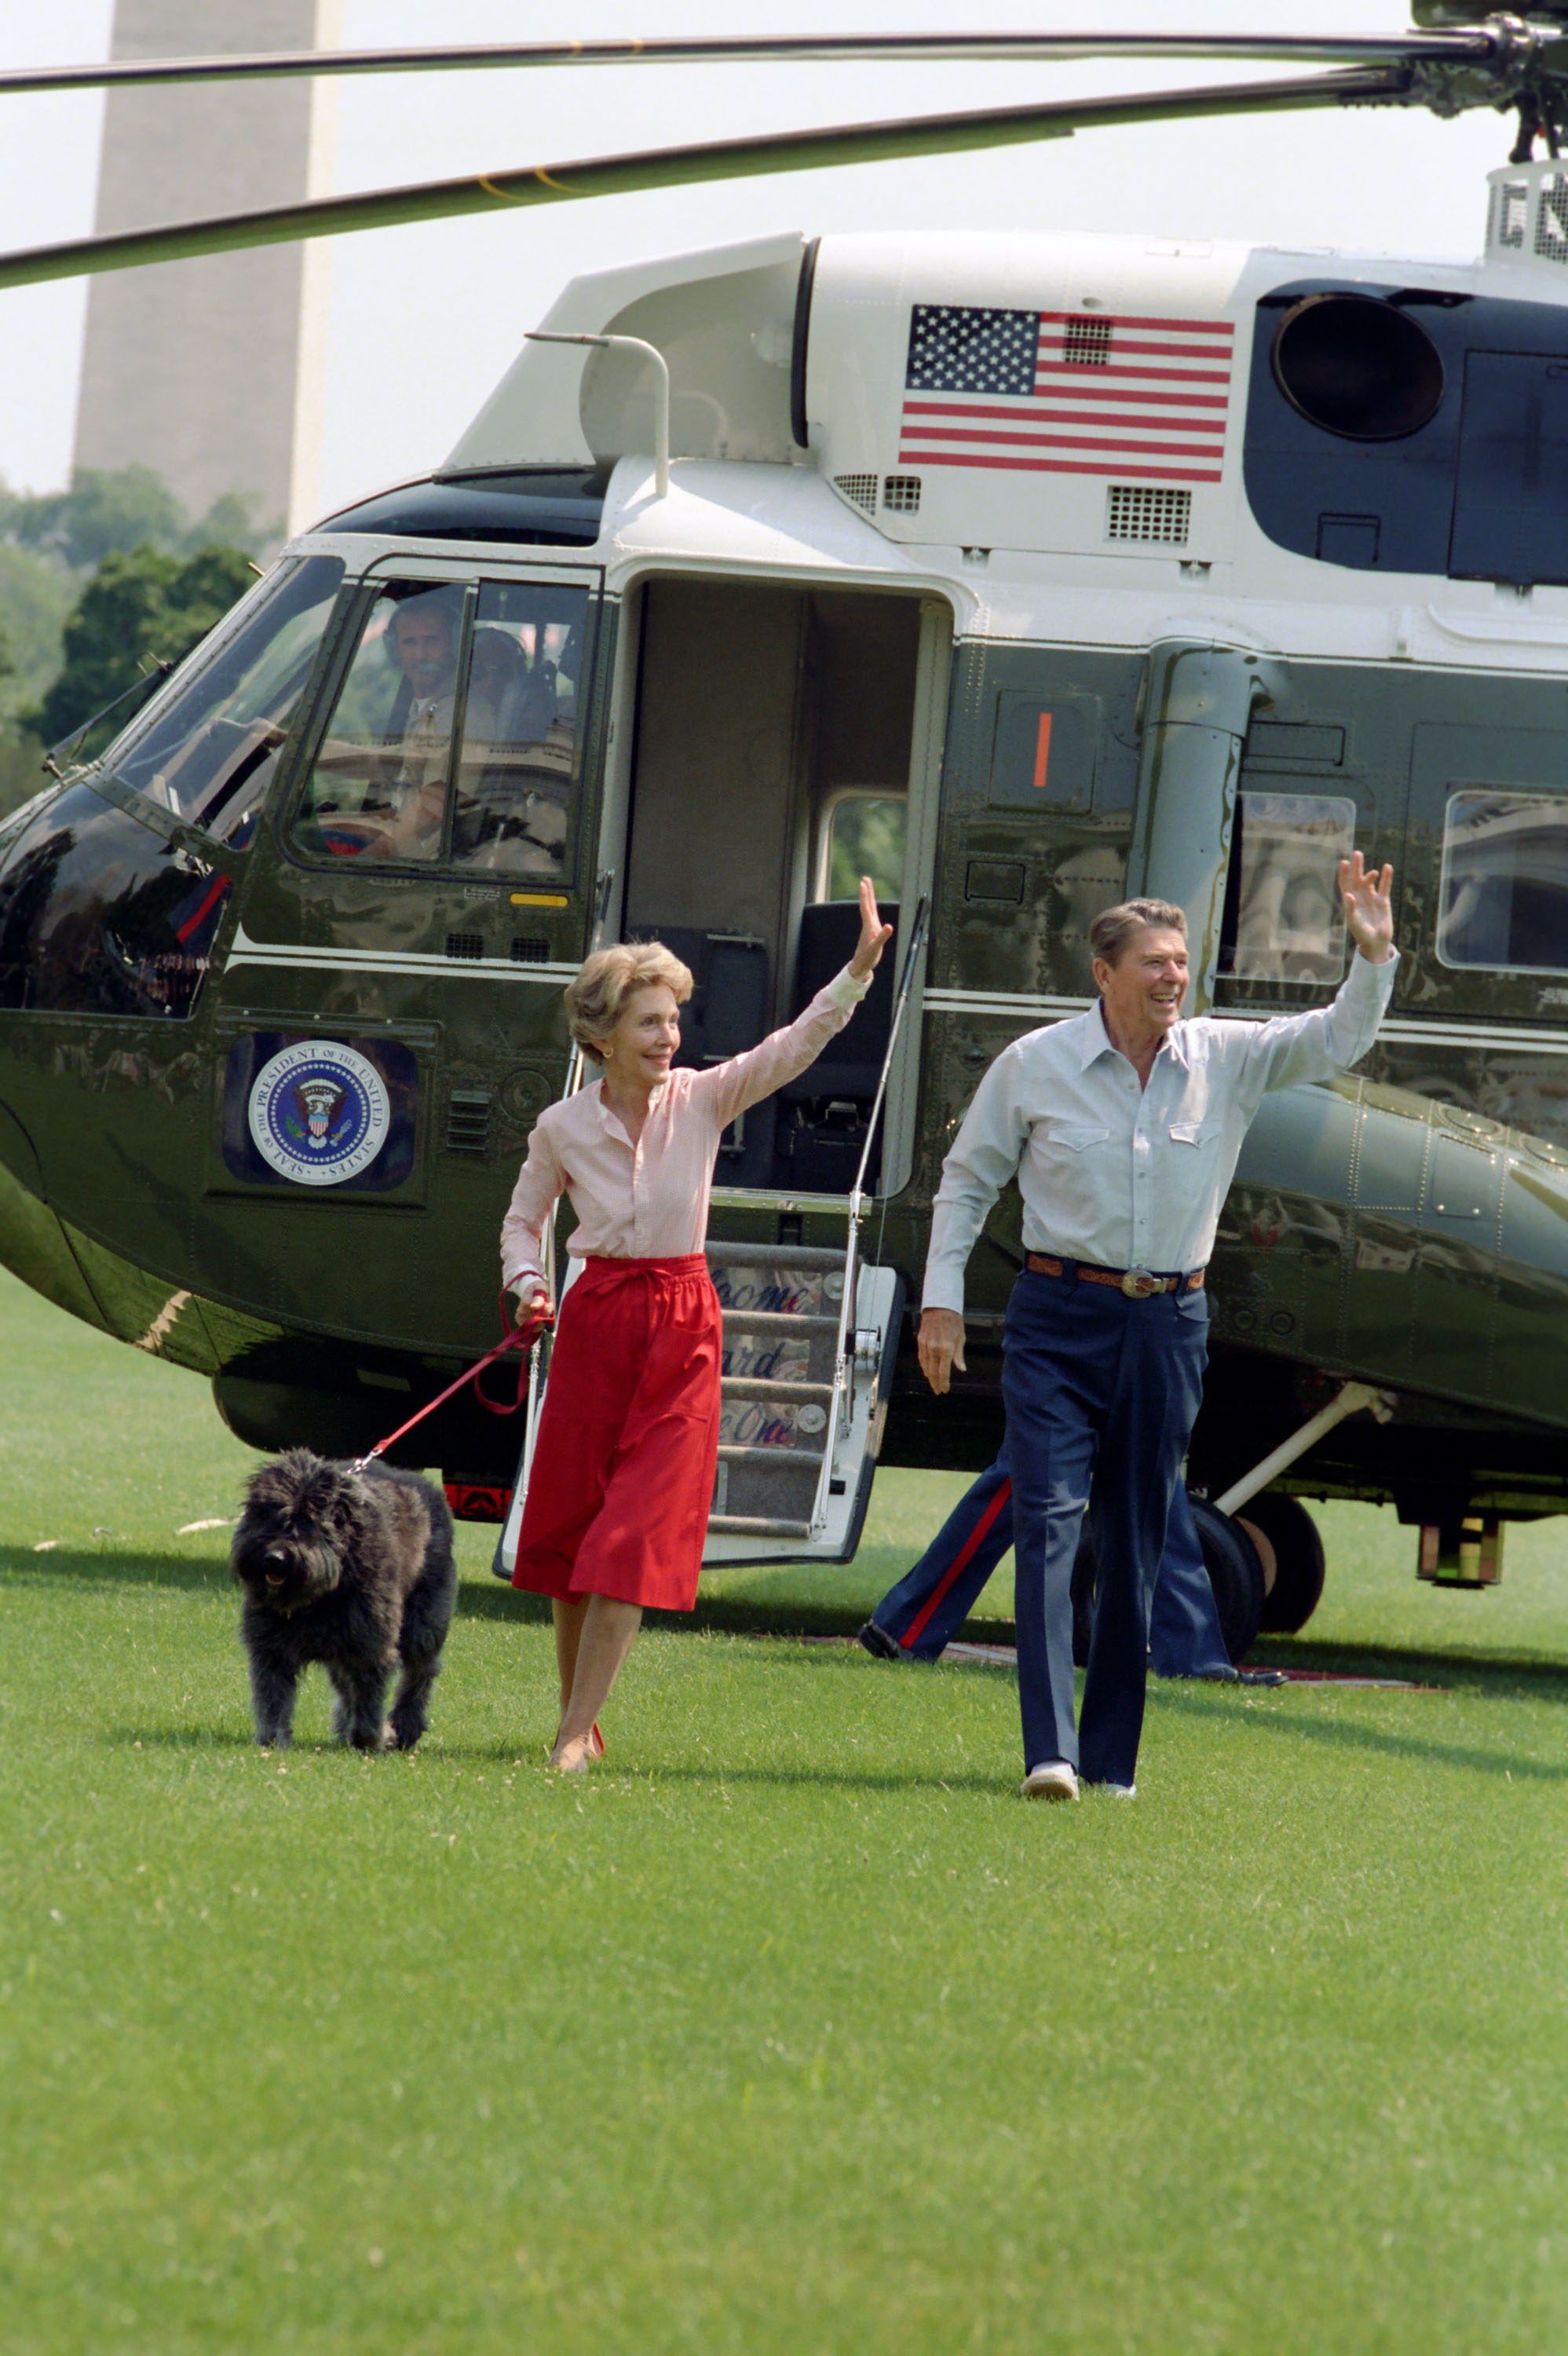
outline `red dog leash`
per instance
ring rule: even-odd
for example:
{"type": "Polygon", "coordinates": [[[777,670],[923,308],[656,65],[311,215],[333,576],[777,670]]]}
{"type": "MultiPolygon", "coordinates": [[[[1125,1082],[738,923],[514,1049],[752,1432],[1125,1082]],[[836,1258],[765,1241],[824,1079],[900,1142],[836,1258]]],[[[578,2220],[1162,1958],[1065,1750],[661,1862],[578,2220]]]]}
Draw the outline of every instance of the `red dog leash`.
{"type": "MultiPolygon", "coordinates": [[[[525,1359],[546,1331],[553,1327],[554,1316],[550,1311],[536,1310],[524,1323],[509,1331],[501,1343],[496,1345],[443,1391],[360,1459],[354,1460],[353,1469],[360,1472],[469,1382],[473,1383],[477,1399],[488,1411],[500,1415],[513,1414],[523,1404],[527,1381],[525,1365],[519,1364],[517,1398],[498,1403],[485,1396],[478,1377],[490,1364],[514,1349],[523,1353],[525,1359]]],[[[506,1315],[505,1294],[501,1296],[503,1319],[506,1315]]]]}

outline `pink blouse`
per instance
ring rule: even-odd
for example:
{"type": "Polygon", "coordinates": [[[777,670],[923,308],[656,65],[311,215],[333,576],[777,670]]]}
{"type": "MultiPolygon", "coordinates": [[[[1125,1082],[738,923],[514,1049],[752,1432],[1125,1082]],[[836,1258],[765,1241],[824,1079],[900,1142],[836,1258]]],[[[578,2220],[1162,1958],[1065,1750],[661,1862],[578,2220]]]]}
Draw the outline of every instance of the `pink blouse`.
{"type": "Polygon", "coordinates": [[[579,1219],[567,1248],[572,1257],[670,1258],[694,1255],[703,1248],[715,1161],[723,1130],[736,1117],[809,1066],[866,995],[870,977],[858,981],[846,968],[816,996],[800,1016],[752,1049],[711,1068],[676,1068],[654,1095],[636,1146],[603,1100],[602,1080],[548,1108],[534,1129],[500,1236],[504,1285],[518,1290],[544,1285],[542,1237],[553,1207],[565,1192],[579,1219]]]}

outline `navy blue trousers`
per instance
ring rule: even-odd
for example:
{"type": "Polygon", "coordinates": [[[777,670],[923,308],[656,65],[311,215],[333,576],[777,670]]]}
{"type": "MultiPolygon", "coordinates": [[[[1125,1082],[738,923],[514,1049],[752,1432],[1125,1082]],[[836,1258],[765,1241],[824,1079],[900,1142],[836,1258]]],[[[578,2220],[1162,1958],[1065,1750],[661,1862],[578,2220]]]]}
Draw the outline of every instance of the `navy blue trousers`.
{"type": "MultiPolygon", "coordinates": [[[[912,1658],[935,1661],[962,1628],[999,1561],[1013,1545],[1012,1484],[1005,1440],[997,1460],[971,1484],[923,1556],[876,1606],[872,1618],[912,1658]]],[[[1149,1649],[1154,1672],[1164,1678],[1224,1675],[1231,1666],[1186,1490],[1177,1485],[1151,1607],[1149,1649]]]]}
{"type": "Polygon", "coordinates": [[[1203,1292],[1176,1291],[1136,1301],[1109,1287],[1077,1281],[1071,1262],[1060,1280],[1025,1269],[1016,1282],[1005,1323],[1003,1386],[1015,1522],[1015,1609],[1025,1769],[1059,1759],[1078,1766],[1085,1782],[1133,1783],[1143,1719],[1150,1609],[1181,1464],[1201,1398],[1209,1312],[1203,1292]],[[1074,1730],[1071,1579],[1084,1509],[1088,1510],[1100,1577],[1080,1729],[1074,1730]]]}

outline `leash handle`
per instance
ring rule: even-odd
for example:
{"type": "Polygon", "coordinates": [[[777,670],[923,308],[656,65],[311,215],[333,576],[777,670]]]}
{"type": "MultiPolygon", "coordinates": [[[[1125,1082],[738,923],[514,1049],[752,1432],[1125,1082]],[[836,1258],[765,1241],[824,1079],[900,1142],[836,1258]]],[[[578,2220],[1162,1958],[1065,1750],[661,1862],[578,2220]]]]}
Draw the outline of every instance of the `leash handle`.
{"type": "MultiPolygon", "coordinates": [[[[522,1355],[517,1362],[516,1396],[510,1399],[495,1400],[485,1394],[479,1377],[489,1359],[482,1359],[472,1371],[471,1377],[476,1399],[486,1410],[503,1417],[516,1412],[523,1406],[528,1393],[531,1353],[547,1331],[554,1326],[554,1313],[537,1299],[529,1308],[523,1323],[508,1334],[506,1346],[516,1346],[522,1355]]],[[[507,1317],[505,1292],[499,1296],[503,1321],[507,1317]]]]}
{"type": "MultiPolygon", "coordinates": [[[[527,1377],[525,1368],[519,1365],[517,1396],[513,1401],[498,1403],[485,1397],[477,1378],[491,1363],[515,1349],[528,1355],[555,1319],[552,1312],[541,1310],[532,1312],[525,1323],[515,1328],[435,1398],[422,1407],[402,1425],[376,1444],[365,1456],[354,1460],[352,1469],[360,1472],[470,1381],[474,1383],[476,1397],[490,1412],[505,1415],[517,1411],[525,1395],[527,1377]]],[[[503,1320],[507,1317],[505,1293],[500,1296],[503,1320]]]]}

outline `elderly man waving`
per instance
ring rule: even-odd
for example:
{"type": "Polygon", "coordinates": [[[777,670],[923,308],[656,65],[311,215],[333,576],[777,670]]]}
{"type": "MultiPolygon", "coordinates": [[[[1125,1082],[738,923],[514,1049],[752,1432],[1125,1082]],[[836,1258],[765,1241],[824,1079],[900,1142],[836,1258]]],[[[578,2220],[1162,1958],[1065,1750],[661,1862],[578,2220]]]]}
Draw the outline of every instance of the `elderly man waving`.
{"type": "Polygon", "coordinates": [[[1102,913],[1091,929],[1099,1007],[1017,1040],[985,1075],[945,1162],[935,1205],[919,1344],[922,1367],[938,1395],[964,1363],[963,1270],[989,1208],[1008,1179],[1019,1178],[1027,1258],[1007,1312],[1003,1383],[1016,1523],[1018,1656],[1027,1798],[1076,1799],[1080,1779],[1131,1797],[1143,1715],[1149,1605],[1174,1491],[1200,1398],[1208,1321],[1203,1272],[1246,1129],[1267,1090],[1332,1077],[1368,1052],[1392,991],[1392,868],[1367,873],[1360,851],[1338,871],[1347,923],[1359,952],[1330,1006],[1266,1022],[1180,1017],[1188,977],[1185,916],[1169,903],[1141,898],[1102,913]],[[1086,1505],[1102,1573],[1079,1733],[1074,1731],[1070,1577],[1086,1505]]]}

